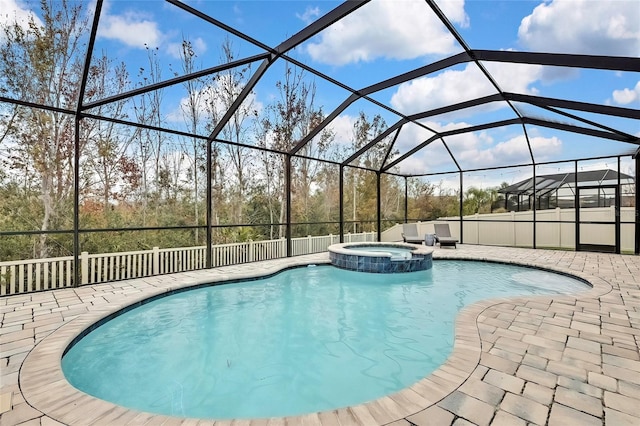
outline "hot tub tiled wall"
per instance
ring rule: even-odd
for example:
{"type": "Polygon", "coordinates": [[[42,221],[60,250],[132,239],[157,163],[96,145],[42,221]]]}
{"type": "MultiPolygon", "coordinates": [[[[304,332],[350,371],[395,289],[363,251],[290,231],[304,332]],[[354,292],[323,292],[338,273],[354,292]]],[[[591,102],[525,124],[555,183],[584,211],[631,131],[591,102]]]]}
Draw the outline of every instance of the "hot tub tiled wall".
{"type": "Polygon", "coordinates": [[[362,272],[383,273],[387,273],[410,272],[426,270],[432,268],[432,253],[420,254],[413,253],[411,259],[405,259],[393,260],[387,256],[363,256],[330,252],[331,263],[340,268],[362,272]]]}

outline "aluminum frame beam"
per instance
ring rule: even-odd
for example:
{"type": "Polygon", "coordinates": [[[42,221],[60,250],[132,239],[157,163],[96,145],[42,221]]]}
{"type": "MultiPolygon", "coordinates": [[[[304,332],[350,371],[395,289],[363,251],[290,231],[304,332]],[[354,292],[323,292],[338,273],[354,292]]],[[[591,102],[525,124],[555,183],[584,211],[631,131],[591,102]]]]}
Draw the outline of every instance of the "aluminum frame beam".
{"type": "Polygon", "coordinates": [[[612,56],[551,53],[486,50],[474,50],[470,53],[477,61],[502,62],[565,67],[591,69],[638,72],[640,71],[640,58],[612,56]]]}
{"type": "Polygon", "coordinates": [[[314,36],[321,31],[368,3],[371,0],[349,0],[341,4],[304,28],[300,31],[283,42],[275,49],[278,54],[283,54],[314,36]]]}
{"type": "Polygon", "coordinates": [[[594,113],[625,118],[640,119],[640,110],[636,109],[589,103],[585,102],[545,97],[507,92],[503,93],[508,100],[526,103],[541,107],[555,107],[586,112],[594,113]]]}

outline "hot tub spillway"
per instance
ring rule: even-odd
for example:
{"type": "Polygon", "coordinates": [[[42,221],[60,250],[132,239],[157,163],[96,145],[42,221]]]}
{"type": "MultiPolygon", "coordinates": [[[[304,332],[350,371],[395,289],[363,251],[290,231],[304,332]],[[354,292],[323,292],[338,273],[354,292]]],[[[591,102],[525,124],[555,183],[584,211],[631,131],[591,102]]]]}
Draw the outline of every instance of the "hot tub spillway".
{"type": "Polygon", "coordinates": [[[328,247],[331,262],[334,266],[345,269],[362,272],[381,273],[395,273],[420,271],[429,269],[433,266],[432,257],[433,249],[417,245],[402,243],[381,243],[370,242],[366,243],[349,243],[335,244],[328,247]]]}

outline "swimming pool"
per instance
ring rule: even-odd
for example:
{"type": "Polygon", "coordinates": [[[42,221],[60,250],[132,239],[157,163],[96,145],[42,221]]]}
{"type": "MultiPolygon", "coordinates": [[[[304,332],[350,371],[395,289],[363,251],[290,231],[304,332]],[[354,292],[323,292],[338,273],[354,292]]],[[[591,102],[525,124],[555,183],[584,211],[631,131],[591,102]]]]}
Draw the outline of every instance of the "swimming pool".
{"type": "Polygon", "coordinates": [[[211,418],[247,418],[292,415],[357,404],[406,387],[428,374],[444,362],[451,350],[454,318],[460,308],[479,299],[517,294],[574,293],[588,288],[581,282],[558,275],[532,269],[475,262],[438,261],[431,271],[392,275],[374,275],[341,270],[327,266],[289,270],[268,279],[191,290],[153,301],[129,311],[98,327],[69,349],[63,359],[63,369],[68,380],[76,387],[90,394],[130,408],[179,416],[211,418]]]}

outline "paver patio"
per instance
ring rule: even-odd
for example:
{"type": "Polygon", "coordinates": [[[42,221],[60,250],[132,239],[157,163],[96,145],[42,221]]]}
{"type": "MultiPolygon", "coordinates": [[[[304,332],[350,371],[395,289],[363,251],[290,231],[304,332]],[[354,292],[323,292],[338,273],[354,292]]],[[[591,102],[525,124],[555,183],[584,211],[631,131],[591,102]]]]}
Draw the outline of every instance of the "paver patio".
{"type": "MultiPolygon", "coordinates": [[[[595,425],[640,425],[640,256],[460,245],[456,249],[435,249],[434,259],[454,258],[510,262],[541,267],[575,275],[590,282],[594,288],[576,296],[546,296],[489,300],[464,308],[456,322],[456,339],[453,353],[444,365],[418,383],[396,394],[354,407],[284,419],[265,419],[237,422],[219,421],[215,424],[285,425],[302,424],[332,425],[339,424],[445,425],[484,424],[595,425]]],[[[72,388],[62,376],[59,360],[63,350],[78,332],[110,312],[150,296],[193,284],[272,273],[291,265],[328,262],[328,254],[314,255],[96,285],[0,298],[0,425],[110,424],[214,424],[210,421],[157,416],[125,409],[88,396],[72,388]]]]}

